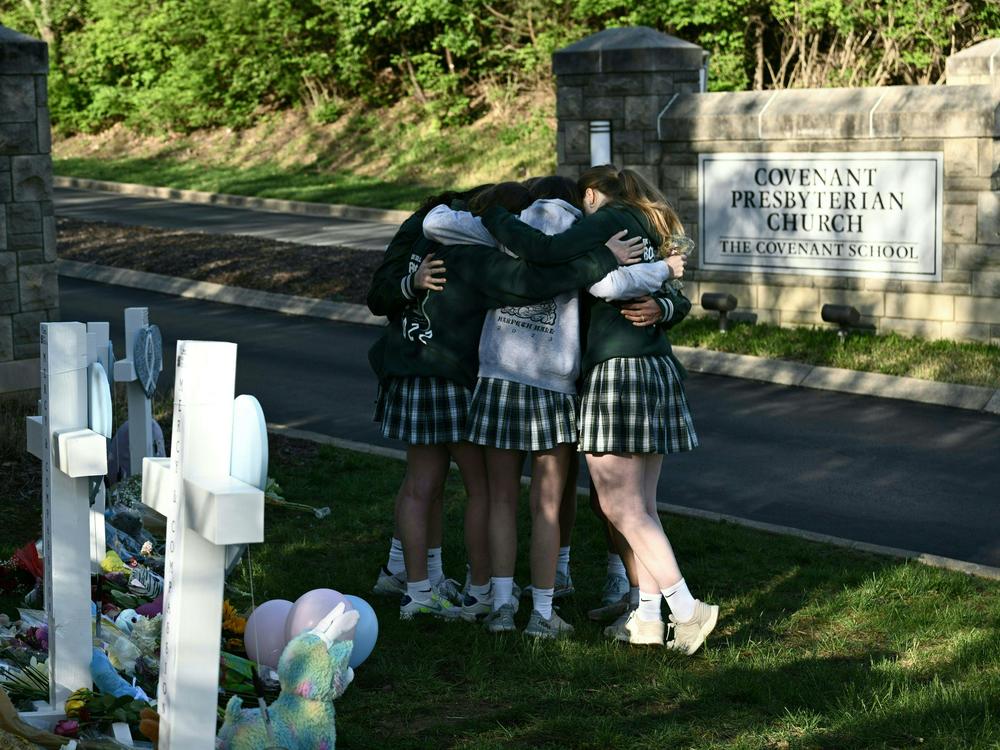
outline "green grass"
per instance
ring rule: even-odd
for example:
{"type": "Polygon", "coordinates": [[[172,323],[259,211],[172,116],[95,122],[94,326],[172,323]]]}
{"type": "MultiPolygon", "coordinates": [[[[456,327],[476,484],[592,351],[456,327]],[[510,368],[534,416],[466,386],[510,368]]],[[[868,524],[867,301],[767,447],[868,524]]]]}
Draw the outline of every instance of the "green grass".
{"type": "Polygon", "coordinates": [[[210,165],[165,157],[153,158],[128,158],[112,160],[88,158],[54,159],[54,171],[60,175],[268,198],[389,208],[415,208],[424,197],[442,188],[413,182],[408,180],[388,181],[344,171],[322,172],[310,167],[282,168],[272,164],[243,167],[227,165],[210,165]]]}
{"type": "MultiPolygon", "coordinates": [[[[572,570],[578,593],[562,607],[562,615],[578,628],[574,638],[559,643],[534,643],[519,635],[495,637],[467,624],[399,622],[395,604],[368,595],[391,534],[392,500],[404,469],[400,462],[325,447],[289,454],[287,442],[275,454],[273,472],[292,500],[331,506],[333,515],[321,523],[269,510],[265,543],[252,551],[255,599],[294,598],[313,587],[329,587],[363,596],[374,604],[381,624],[378,646],[338,705],[339,748],[627,748],[996,748],[1000,742],[1000,583],[721,524],[666,516],[664,522],[694,592],[722,606],[722,619],[706,650],[692,658],[608,644],[584,613],[598,601],[606,557],[598,524],[583,506],[574,538],[572,570]]],[[[445,565],[453,577],[462,578],[461,515],[463,493],[456,475],[447,483],[445,565]]],[[[528,582],[525,549],[522,545],[518,581],[528,582]]],[[[247,564],[235,584],[248,590],[247,564]]],[[[528,538],[522,517],[521,544],[528,538]]]]}
{"type": "Polygon", "coordinates": [[[670,332],[671,342],[677,345],[787,360],[809,364],[995,388],[1000,387],[1000,346],[982,343],[962,343],[944,340],[931,341],[906,337],[893,333],[878,336],[866,333],[851,334],[842,345],[834,329],[784,328],[768,324],[730,323],[729,332],[719,332],[716,317],[689,317],[670,332]]]}

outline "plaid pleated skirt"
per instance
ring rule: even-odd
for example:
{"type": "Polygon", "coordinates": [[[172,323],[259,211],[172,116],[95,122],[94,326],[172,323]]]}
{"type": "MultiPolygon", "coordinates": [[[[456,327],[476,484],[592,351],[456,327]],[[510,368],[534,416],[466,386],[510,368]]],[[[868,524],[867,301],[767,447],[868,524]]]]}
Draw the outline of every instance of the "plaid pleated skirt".
{"type": "Polygon", "coordinates": [[[580,450],[589,453],[675,453],[694,449],[698,443],[682,382],[674,364],[667,356],[655,357],[613,358],[597,365],[587,376],[581,400],[580,431],[580,450]]]}
{"type": "Polygon", "coordinates": [[[446,444],[465,440],[465,434],[471,399],[471,391],[447,379],[435,377],[409,376],[390,378],[386,386],[380,389],[375,406],[374,421],[381,423],[381,433],[383,437],[411,444],[446,444]]]}
{"type": "Polygon", "coordinates": [[[532,451],[548,450],[561,443],[575,443],[577,439],[576,396],[497,378],[479,378],[472,400],[466,439],[473,443],[502,449],[532,451]]]}

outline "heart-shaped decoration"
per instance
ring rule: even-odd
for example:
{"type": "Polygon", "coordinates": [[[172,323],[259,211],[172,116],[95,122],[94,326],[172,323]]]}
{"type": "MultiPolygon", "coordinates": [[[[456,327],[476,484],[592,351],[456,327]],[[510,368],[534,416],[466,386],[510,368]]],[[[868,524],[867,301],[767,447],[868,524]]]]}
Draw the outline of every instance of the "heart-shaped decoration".
{"type": "Polygon", "coordinates": [[[132,358],[137,378],[147,398],[151,400],[155,392],[159,375],[162,370],[162,337],[157,325],[150,325],[140,329],[137,334],[132,354],[132,358]]]}

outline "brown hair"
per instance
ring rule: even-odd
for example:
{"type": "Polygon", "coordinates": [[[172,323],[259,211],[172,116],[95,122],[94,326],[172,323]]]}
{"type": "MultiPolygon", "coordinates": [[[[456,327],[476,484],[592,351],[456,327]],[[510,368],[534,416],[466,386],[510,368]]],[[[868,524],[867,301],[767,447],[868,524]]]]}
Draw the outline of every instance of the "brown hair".
{"type": "Polygon", "coordinates": [[[478,194],[492,187],[492,183],[478,186],[465,191],[448,191],[428,197],[420,206],[417,213],[426,213],[436,206],[442,204],[450,206],[454,200],[459,200],[468,202],[478,194]]]}
{"type": "Polygon", "coordinates": [[[556,175],[534,178],[533,184],[529,188],[529,192],[533,200],[546,199],[562,199],[579,209],[582,205],[581,194],[576,182],[568,178],[556,175]]]}
{"type": "Polygon", "coordinates": [[[581,196],[589,188],[607,195],[612,202],[629,205],[641,211],[660,238],[660,253],[663,257],[669,254],[670,240],[672,235],[683,234],[684,230],[679,218],[660,190],[654,186],[638,173],[630,169],[617,170],[613,165],[605,165],[590,168],[583,173],[577,182],[581,196]]]}
{"type": "Polygon", "coordinates": [[[499,205],[511,213],[518,214],[533,202],[529,191],[518,182],[503,182],[492,186],[480,192],[469,201],[469,207],[473,214],[480,215],[490,207],[499,205]]]}

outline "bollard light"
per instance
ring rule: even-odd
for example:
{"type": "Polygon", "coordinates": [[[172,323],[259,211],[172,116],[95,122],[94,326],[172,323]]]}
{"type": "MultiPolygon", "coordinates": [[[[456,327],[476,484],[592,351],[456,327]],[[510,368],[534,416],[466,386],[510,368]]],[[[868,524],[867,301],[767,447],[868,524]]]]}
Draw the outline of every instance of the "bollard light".
{"type": "Polygon", "coordinates": [[[860,321],[860,312],[854,307],[849,305],[831,304],[824,304],[821,309],[821,317],[823,321],[830,323],[834,323],[838,325],[838,335],[841,342],[845,341],[851,327],[857,326],[860,321]]]}
{"type": "Polygon", "coordinates": [[[728,331],[728,313],[737,307],[737,298],[731,294],[725,293],[704,293],[701,298],[701,304],[704,309],[716,311],[719,313],[719,331],[724,332],[728,331]]]}

